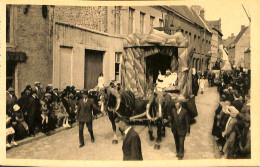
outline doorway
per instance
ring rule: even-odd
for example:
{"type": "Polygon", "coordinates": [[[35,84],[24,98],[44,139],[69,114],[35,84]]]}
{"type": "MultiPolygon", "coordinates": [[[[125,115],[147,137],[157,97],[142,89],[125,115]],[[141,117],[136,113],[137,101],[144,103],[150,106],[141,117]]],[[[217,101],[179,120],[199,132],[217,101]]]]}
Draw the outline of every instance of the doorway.
{"type": "Polygon", "coordinates": [[[59,72],[60,70],[59,77],[59,89],[61,90],[65,88],[67,87],[65,86],[71,86],[72,82],[72,76],[71,72],[72,68],[71,66],[72,52],[73,48],[65,48],[61,47],[60,50],[60,67],[59,72]]]}
{"type": "Polygon", "coordinates": [[[161,74],[165,76],[166,70],[171,68],[171,64],[172,58],[171,56],[165,55],[158,53],[160,54],[156,54],[146,57],[146,80],[148,85],[148,89],[152,88],[153,84],[157,82],[156,81],[158,77],[159,71],[161,71],[161,74]]]}
{"type": "Polygon", "coordinates": [[[86,49],[85,52],[85,62],[84,79],[84,88],[87,89],[91,89],[97,86],[99,74],[102,73],[103,73],[103,57],[104,53],[103,51],[89,50],[86,49]]]}

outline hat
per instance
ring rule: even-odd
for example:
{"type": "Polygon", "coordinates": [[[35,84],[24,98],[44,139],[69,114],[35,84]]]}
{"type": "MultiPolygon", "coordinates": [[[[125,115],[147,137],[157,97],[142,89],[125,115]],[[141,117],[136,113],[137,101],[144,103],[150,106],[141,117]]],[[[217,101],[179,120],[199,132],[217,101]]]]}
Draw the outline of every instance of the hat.
{"type": "Polygon", "coordinates": [[[181,70],[183,72],[187,71],[189,69],[186,67],[182,67],[181,70]]]}
{"type": "Polygon", "coordinates": [[[9,86],[8,92],[14,92],[15,91],[14,88],[10,87],[9,86]]]}
{"type": "Polygon", "coordinates": [[[31,85],[27,85],[25,89],[29,90],[30,88],[31,90],[31,85]]]}
{"type": "Polygon", "coordinates": [[[37,84],[41,84],[39,83],[41,82],[37,81],[33,83],[36,85],[37,84]]]}
{"type": "Polygon", "coordinates": [[[227,92],[228,90],[229,89],[224,89],[223,92],[227,92]]]}
{"type": "Polygon", "coordinates": [[[58,90],[58,88],[54,88],[53,90],[58,90]]]}
{"type": "Polygon", "coordinates": [[[88,95],[88,90],[84,89],[85,90],[81,90],[81,93],[87,95],[88,95]]]}
{"type": "Polygon", "coordinates": [[[73,97],[75,96],[71,93],[70,92],[69,97],[73,97]]]}
{"type": "Polygon", "coordinates": [[[222,101],[225,101],[227,99],[226,95],[221,95],[221,97],[220,97],[222,101]]]}
{"type": "Polygon", "coordinates": [[[231,117],[235,118],[239,112],[234,106],[228,106],[228,111],[229,109],[230,115],[231,117]]]}
{"type": "Polygon", "coordinates": [[[49,93],[45,93],[45,97],[51,96],[51,94],[49,93]]]}
{"type": "Polygon", "coordinates": [[[53,87],[53,84],[49,84],[46,86],[53,87]]]}
{"type": "Polygon", "coordinates": [[[18,111],[20,108],[18,104],[15,104],[13,107],[14,112],[15,111],[18,111]]]}

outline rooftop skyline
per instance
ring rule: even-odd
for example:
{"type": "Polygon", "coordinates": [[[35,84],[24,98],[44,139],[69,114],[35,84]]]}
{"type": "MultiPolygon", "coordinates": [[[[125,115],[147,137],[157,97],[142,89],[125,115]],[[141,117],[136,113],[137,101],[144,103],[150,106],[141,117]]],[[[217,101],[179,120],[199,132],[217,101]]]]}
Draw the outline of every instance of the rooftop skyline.
{"type": "Polygon", "coordinates": [[[221,2],[216,2],[212,1],[214,2],[205,2],[200,4],[201,7],[204,8],[205,12],[205,19],[208,21],[221,19],[221,27],[223,35],[223,39],[225,39],[229,37],[233,33],[235,34],[233,35],[238,35],[241,29],[241,25],[249,26],[249,21],[247,16],[242,6],[242,3],[249,15],[250,13],[250,5],[248,2],[244,1],[231,1],[234,3],[219,1],[221,2]]]}

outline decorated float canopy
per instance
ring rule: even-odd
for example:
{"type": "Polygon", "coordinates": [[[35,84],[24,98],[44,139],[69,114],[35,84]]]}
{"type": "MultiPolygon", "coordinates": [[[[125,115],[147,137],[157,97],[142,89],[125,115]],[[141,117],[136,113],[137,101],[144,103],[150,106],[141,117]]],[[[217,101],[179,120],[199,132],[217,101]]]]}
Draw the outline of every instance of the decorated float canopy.
{"type": "Polygon", "coordinates": [[[138,33],[131,34],[125,38],[124,43],[124,50],[123,55],[121,61],[121,73],[122,77],[121,80],[123,89],[132,91],[135,95],[141,97],[151,93],[153,90],[154,83],[158,76],[159,70],[163,75],[169,69],[172,73],[175,72],[178,74],[178,80],[177,87],[181,93],[186,97],[190,96],[192,93],[192,65],[193,45],[190,44],[187,37],[183,36],[182,32],[177,32],[171,35],[165,33],[154,29],[148,34],[136,34],[138,33]]]}

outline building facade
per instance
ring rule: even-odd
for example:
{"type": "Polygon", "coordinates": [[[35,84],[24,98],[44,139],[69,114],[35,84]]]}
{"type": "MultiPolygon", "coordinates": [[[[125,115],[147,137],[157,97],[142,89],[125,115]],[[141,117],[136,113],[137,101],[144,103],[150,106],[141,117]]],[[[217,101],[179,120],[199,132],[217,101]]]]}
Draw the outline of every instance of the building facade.
{"type": "Polygon", "coordinates": [[[27,85],[32,85],[36,81],[41,82],[44,87],[50,83],[61,90],[68,86],[74,86],[79,89],[85,88],[89,89],[97,86],[97,79],[100,73],[104,73],[104,79],[105,85],[109,84],[111,80],[116,80],[120,81],[121,76],[120,71],[120,61],[123,50],[123,41],[125,36],[132,33],[149,33],[153,27],[158,27],[163,26],[164,22],[163,20],[166,13],[162,13],[157,7],[126,6],[122,7],[118,6],[57,6],[33,5],[7,5],[6,11],[7,15],[7,34],[6,38],[7,48],[7,79],[6,90],[11,86],[15,88],[18,98],[20,94],[27,85]]]}
{"type": "MultiPolygon", "coordinates": [[[[195,49],[193,57],[193,67],[198,71],[203,71],[208,69],[209,61],[210,57],[209,53],[211,44],[212,33],[204,21],[204,10],[202,10],[200,14],[196,13],[196,11],[192,8],[190,8],[186,6],[172,6],[164,8],[168,10],[168,12],[167,17],[165,22],[165,26],[166,30],[174,29],[178,29],[189,39],[190,43],[194,44],[195,49]]],[[[181,53],[181,50],[178,52],[181,53]]]]}
{"type": "Polygon", "coordinates": [[[244,56],[244,68],[248,70],[251,70],[251,65],[250,61],[251,57],[251,49],[249,48],[245,51],[244,56]]]}
{"type": "Polygon", "coordinates": [[[123,37],[108,34],[108,7],[78,7],[34,5],[8,5],[6,10],[7,14],[7,36],[6,40],[7,44],[7,89],[11,86],[15,88],[16,94],[19,96],[27,84],[32,86],[35,81],[41,82],[45,86],[50,83],[61,90],[68,86],[74,85],[78,89],[87,88],[93,88],[97,83],[97,79],[100,73],[104,73],[105,84],[109,84],[110,80],[115,79],[115,59],[123,50],[123,37]]]}
{"type": "Polygon", "coordinates": [[[222,37],[223,35],[221,29],[221,19],[213,21],[209,21],[207,22],[212,31],[211,49],[211,55],[210,64],[210,68],[208,69],[212,69],[215,65],[215,63],[221,59],[222,59],[221,50],[220,52],[219,46],[223,44],[222,37]]]}
{"type": "Polygon", "coordinates": [[[7,65],[6,74],[6,90],[11,86],[15,88],[16,95],[20,95],[21,91],[25,88],[26,85],[32,85],[35,81],[39,81],[45,84],[52,83],[52,67],[53,63],[52,58],[52,49],[51,51],[52,44],[50,27],[52,25],[50,21],[51,17],[45,15],[46,13],[46,6],[15,5],[7,5],[6,12],[6,56],[6,61],[7,65]]]}
{"type": "Polygon", "coordinates": [[[113,34],[118,34],[125,37],[126,36],[133,33],[148,34],[155,27],[163,27],[166,14],[167,14],[166,11],[162,10],[160,6],[116,6],[112,7],[108,7],[108,33],[113,34]]]}
{"type": "MultiPolygon", "coordinates": [[[[229,55],[229,61],[231,64],[233,68],[237,68],[237,69],[241,68],[245,68],[245,64],[248,64],[248,62],[245,62],[245,57],[244,55],[248,48],[250,48],[250,26],[245,27],[247,26],[242,25],[239,33],[232,41],[227,47],[227,48],[229,55]]],[[[247,61],[251,59],[246,59],[247,61]]]]}

